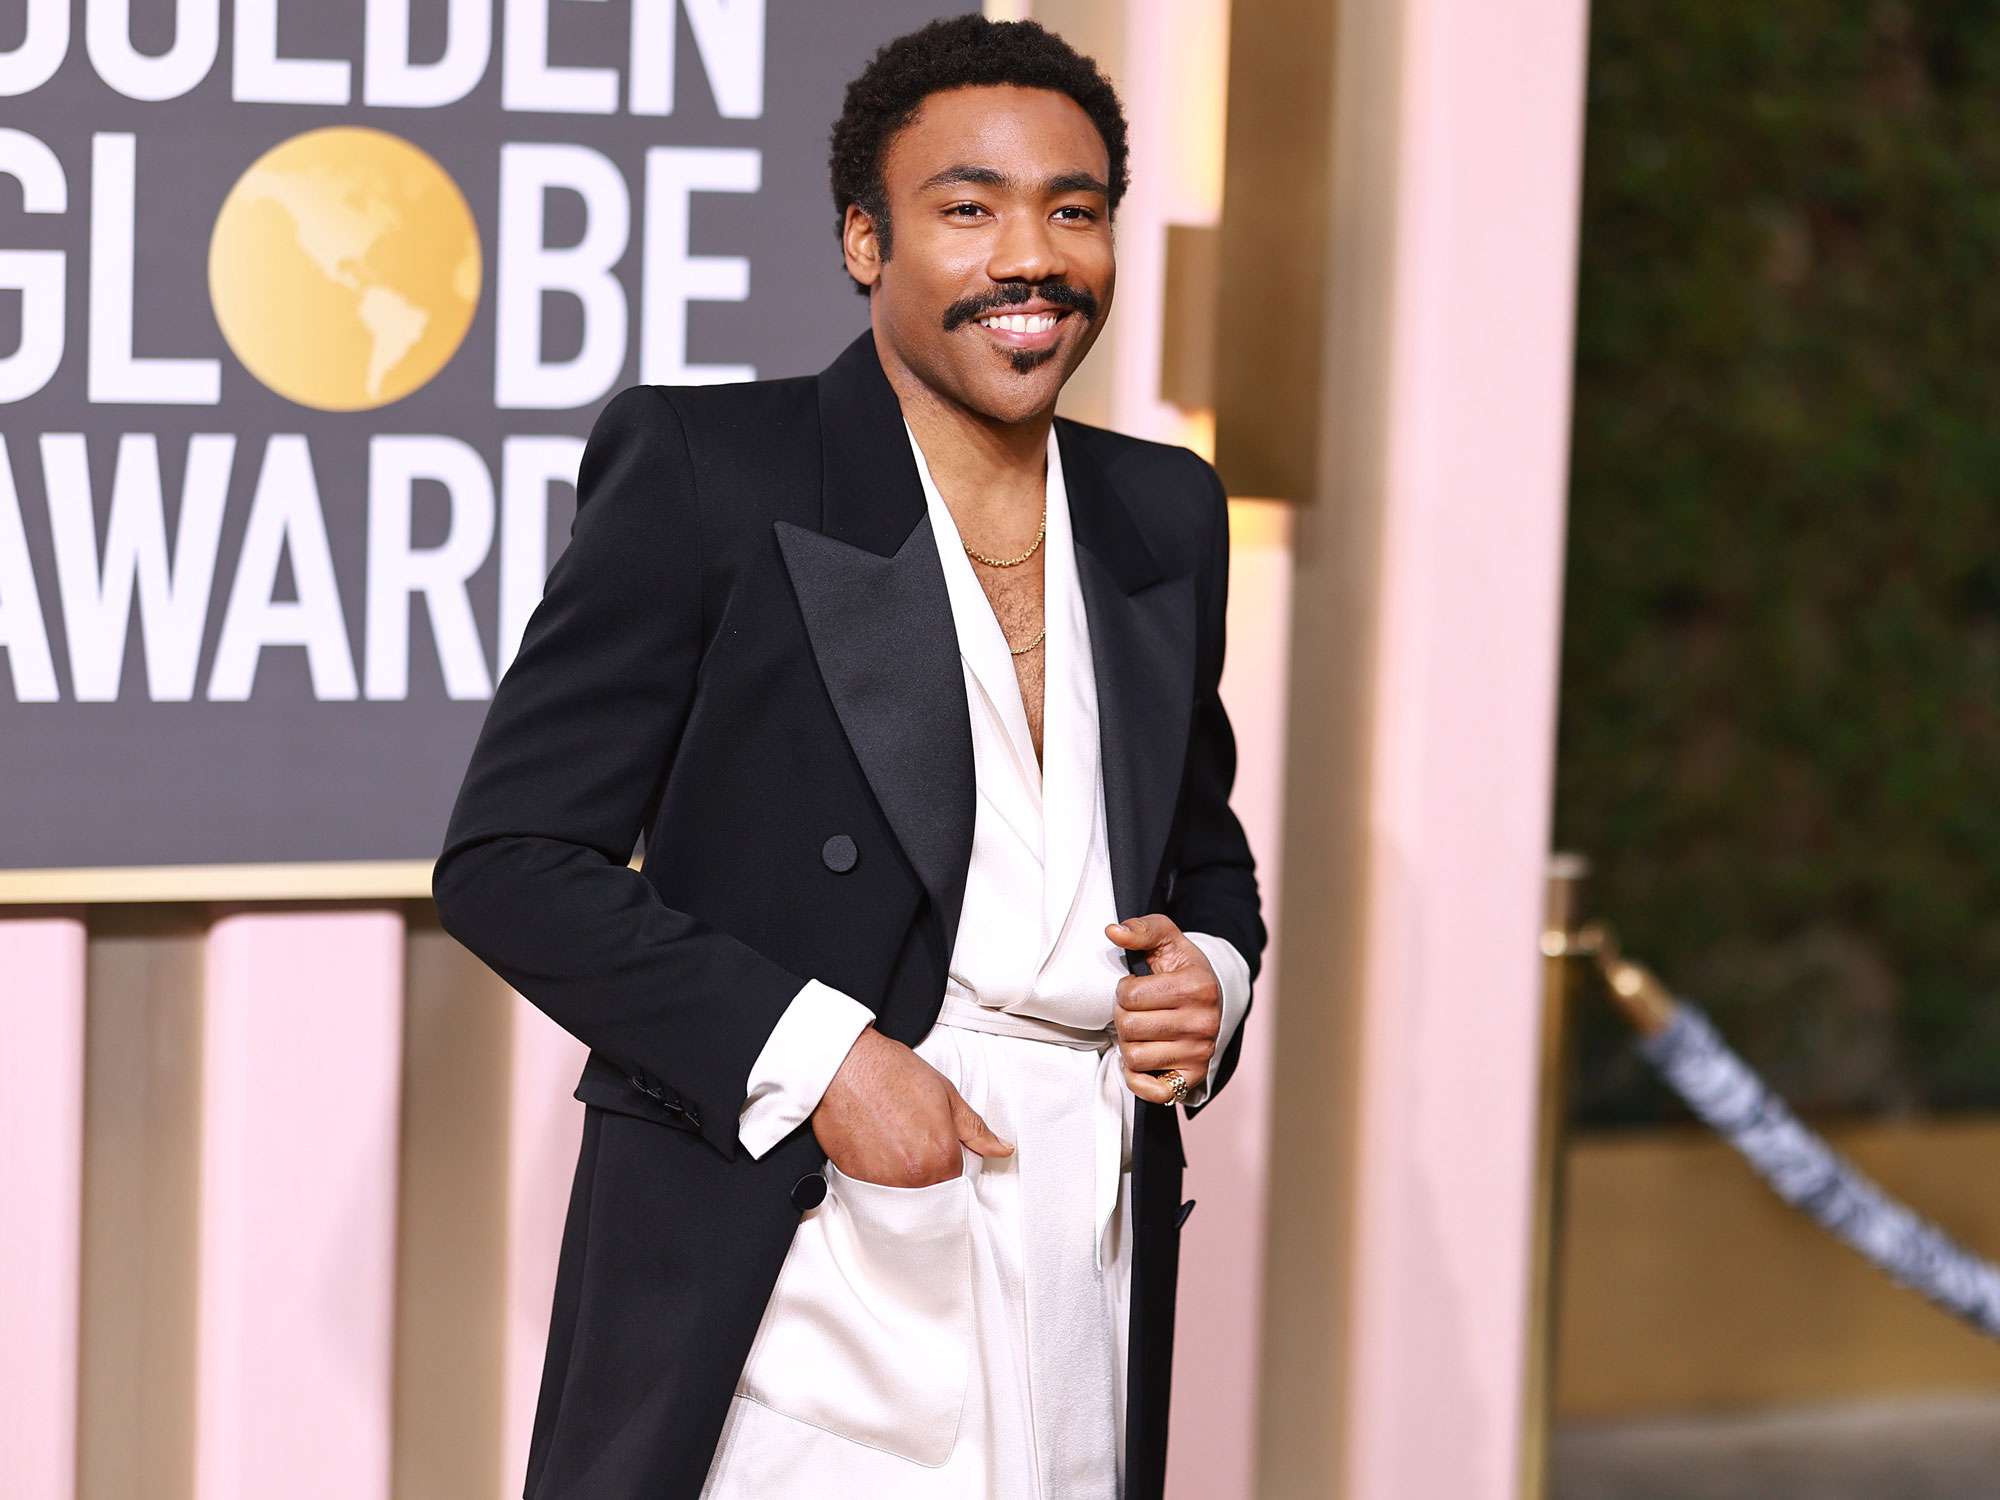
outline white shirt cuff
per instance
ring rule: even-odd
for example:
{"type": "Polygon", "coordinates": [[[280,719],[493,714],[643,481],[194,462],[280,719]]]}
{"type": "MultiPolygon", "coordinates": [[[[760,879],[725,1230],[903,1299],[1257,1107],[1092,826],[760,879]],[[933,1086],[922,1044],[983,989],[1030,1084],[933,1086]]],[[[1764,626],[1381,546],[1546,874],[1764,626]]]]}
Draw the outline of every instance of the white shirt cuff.
{"type": "Polygon", "coordinates": [[[749,1072],[747,1097],[739,1116],[739,1141],[752,1158],[758,1158],[812,1114],[862,1029],[875,1019],[876,1014],[843,992],[816,980],[809,980],[793,998],[770,1033],[749,1072]]]}
{"type": "Polygon", "coordinates": [[[1199,1083],[1191,1085],[1182,1101],[1183,1105],[1200,1104],[1207,1099],[1224,1053],[1247,1011],[1250,999],[1251,981],[1248,965],[1234,945],[1222,937],[1199,932],[1186,931],[1182,934],[1198,947],[1209,960],[1217,975],[1221,991],[1221,1025],[1207,1074],[1199,1083]]]}

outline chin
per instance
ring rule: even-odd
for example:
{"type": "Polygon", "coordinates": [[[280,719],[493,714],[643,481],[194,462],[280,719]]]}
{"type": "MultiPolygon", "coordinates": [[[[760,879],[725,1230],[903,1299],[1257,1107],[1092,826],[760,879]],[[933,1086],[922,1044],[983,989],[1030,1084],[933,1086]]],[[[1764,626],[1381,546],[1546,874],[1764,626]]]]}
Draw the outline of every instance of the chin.
{"type": "Polygon", "coordinates": [[[1024,421],[1054,405],[1069,373],[1050,355],[1036,360],[1027,371],[1002,369],[981,371],[979,377],[968,383],[969,404],[991,420],[1007,422],[1024,421]]]}
{"type": "Polygon", "coordinates": [[[1038,387],[1032,393],[1024,389],[1008,393],[994,393],[982,395],[974,404],[979,413],[990,421],[1010,424],[1024,422],[1047,410],[1054,405],[1059,388],[1044,390],[1038,387]]]}

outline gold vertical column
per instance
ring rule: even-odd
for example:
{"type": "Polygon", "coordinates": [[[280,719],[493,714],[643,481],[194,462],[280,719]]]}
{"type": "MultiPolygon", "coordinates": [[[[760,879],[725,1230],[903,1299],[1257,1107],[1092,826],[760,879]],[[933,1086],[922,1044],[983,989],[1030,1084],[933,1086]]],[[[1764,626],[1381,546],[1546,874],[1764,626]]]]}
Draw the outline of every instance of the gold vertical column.
{"type": "Polygon", "coordinates": [[[1385,141],[1398,101],[1399,7],[1320,0],[1261,0],[1232,5],[1215,378],[1216,462],[1231,494],[1300,501],[1294,511],[1291,660],[1282,866],[1274,882],[1287,914],[1279,951],[1266,960],[1282,970],[1270,1127],[1271,1233],[1265,1250],[1255,1493],[1263,1500],[1325,1500],[1343,1494],[1352,1218],[1369,815],[1371,683],[1380,602],[1379,553],[1388,448],[1386,419],[1395,243],[1393,151],[1385,141]]]}
{"type": "Polygon", "coordinates": [[[514,1494],[522,1476],[502,1471],[505,1331],[504,1278],[511,1003],[505,985],[442,930],[428,901],[407,904],[406,990],[398,1222],[394,1464],[393,1493],[401,1497],[514,1494]]]}
{"type": "Polygon", "coordinates": [[[194,1485],[196,1304],[204,942],[208,916],[201,905],[92,906],[89,917],[77,1500],[190,1500],[194,1485]]]}
{"type": "Polygon", "coordinates": [[[1570,939],[1578,926],[1588,861],[1578,854],[1557,854],[1551,859],[1546,888],[1546,913],[1541,943],[1543,958],[1543,999],[1540,1046],[1540,1092],[1537,1107],[1526,1368],[1523,1383],[1523,1427],[1520,1494],[1524,1500],[1539,1500],[1547,1494],[1549,1437],[1552,1423],[1557,1317],[1566,1128],[1571,1089],[1574,1029],[1573,999],[1579,979],[1570,939]]]}

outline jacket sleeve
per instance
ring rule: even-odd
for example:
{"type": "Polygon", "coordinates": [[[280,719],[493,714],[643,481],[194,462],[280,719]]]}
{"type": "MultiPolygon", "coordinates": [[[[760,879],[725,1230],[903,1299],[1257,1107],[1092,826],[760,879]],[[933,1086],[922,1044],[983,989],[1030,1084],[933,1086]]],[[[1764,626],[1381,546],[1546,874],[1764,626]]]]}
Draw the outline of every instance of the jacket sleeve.
{"type": "MultiPolygon", "coordinates": [[[[1218,690],[1225,655],[1229,557],[1227,495],[1213,467],[1197,458],[1207,492],[1207,541],[1202,564],[1204,585],[1200,591],[1195,692],[1187,760],[1176,817],[1180,832],[1175,879],[1164,910],[1184,932],[1192,930],[1225,938],[1243,958],[1254,988],[1267,938],[1254,860],[1246,836],[1229,803],[1236,767],[1236,741],[1218,690]]],[[[1190,1120],[1217,1097],[1236,1067],[1251,1000],[1214,1061],[1207,1089],[1198,1102],[1182,1104],[1190,1120]]]]}
{"type": "Polygon", "coordinates": [[[691,706],[703,645],[701,527],[685,435],[668,392],[640,384],[615,394],[595,421],[580,461],[575,522],[510,665],[497,685],[448,822],[431,886],[443,928],[552,1019],[688,1119],[725,1158],[734,1159],[750,1066],[789,1002],[807,982],[730,934],[663,902],[651,881],[628,864],[639,835],[665,784],[691,706]]]}

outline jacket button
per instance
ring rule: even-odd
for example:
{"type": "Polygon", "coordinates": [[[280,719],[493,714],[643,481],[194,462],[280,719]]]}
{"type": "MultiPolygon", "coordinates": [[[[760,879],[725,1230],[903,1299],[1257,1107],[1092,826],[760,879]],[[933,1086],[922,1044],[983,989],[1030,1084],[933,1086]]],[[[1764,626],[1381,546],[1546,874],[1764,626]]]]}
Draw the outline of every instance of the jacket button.
{"type": "Polygon", "coordinates": [[[1190,1198],[1180,1205],[1175,1221],[1175,1226],[1177,1230],[1185,1221],[1195,1206],[1196,1200],[1190,1198]]]}
{"type": "Polygon", "coordinates": [[[825,1198],[828,1188],[825,1177],[819,1173],[812,1173],[798,1179],[791,1191],[791,1200],[799,1212],[804,1213],[818,1206],[825,1198]]]}
{"type": "Polygon", "coordinates": [[[822,847],[822,860],[829,869],[837,873],[844,873],[853,868],[857,861],[858,855],[856,844],[849,835],[837,834],[827,839],[822,847]]]}

